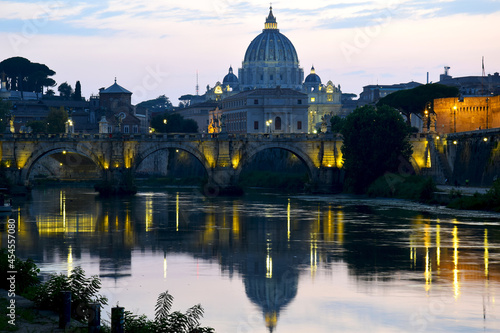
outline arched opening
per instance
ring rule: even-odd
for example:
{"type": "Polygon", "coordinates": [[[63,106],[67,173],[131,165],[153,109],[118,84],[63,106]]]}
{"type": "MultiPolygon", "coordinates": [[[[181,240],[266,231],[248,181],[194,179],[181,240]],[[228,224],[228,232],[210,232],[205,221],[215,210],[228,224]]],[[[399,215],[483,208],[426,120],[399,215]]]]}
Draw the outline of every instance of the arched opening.
{"type": "Polygon", "coordinates": [[[246,188],[268,188],[287,191],[302,191],[312,177],[310,168],[304,160],[295,153],[290,150],[282,148],[272,147],[263,149],[257,152],[241,163],[237,171],[239,185],[246,188]]]}
{"type": "Polygon", "coordinates": [[[27,168],[27,173],[25,178],[30,184],[37,185],[55,182],[94,182],[102,178],[102,169],[91,158],[81,153],[67,149],[60,148],[45,153],[41,155],[30,164],[27,168]]]}
{"type": "Polygon", "coordinates": [[[180,148],[170,147],[156,150],[151,152],[140,161],[135,170],[136,178],[139,184],[152,185],[200,185],[209,177],[205,166],[195,155],[188,151],[180,148]]]}
{"type": "Polygon", "coordinates": [[[281,122],[281,117],[276,117],[275,120],[275,130],[281,130],[282,127],[281,122]]]}

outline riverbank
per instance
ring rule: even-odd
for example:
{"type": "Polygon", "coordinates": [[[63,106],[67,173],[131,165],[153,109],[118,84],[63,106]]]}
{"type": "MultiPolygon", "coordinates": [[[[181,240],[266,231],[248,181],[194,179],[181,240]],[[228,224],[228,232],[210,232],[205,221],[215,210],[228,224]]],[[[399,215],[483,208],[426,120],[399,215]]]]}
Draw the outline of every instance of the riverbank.
{"type": "MultiPolygon", "coordinates": [[[[11,319],[7,316],[7,307],[11,299],[8,297],[8,293],[5,289],[0,289],[0,302],[1,308],[0,313],[2,317],[0,321],[0,331],[5,332],[39,333],[60,332],[65,332],[65,330],[58,328],[59,322],[59,318],[58,314],[52,311],[42,310],[37,309],[32,301],[18,295],[15,296],[15,312],[16,314],[15,325],[12,325],[7,322],[11,319]]],[[[87,325],[76,321],[72,319],[69,332],[76,333],[81,333],[88,332],[87,325]]]]}

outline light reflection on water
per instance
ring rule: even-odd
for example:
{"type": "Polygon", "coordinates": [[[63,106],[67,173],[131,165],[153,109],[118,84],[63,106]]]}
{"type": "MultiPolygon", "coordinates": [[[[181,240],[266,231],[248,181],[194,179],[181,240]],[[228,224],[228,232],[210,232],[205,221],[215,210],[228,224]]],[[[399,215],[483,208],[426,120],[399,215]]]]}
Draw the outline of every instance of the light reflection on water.
{"type": "MultiPolygon", "coordinates": [[[[200,302],[206,311],[202,325],[215,327],[218,332],[330,332],[413,332],[417,331],[450,332],[493,331],[500,326],[500,312],[497,304],[500,281],[500,215],[491,213],[457,212],[440,207],[432,207],[396,200],[362,200],[348,196],[294,196],[249,194],[242,198],[206,198],[191,190],[165,192],[153,191],[141,192],[135,198],[103,200],[87,189],[53,188],[35,190],[31,201],[22,203],[16,217],[18,221],[18,255],[23,258],[33,257],[44,273],[62,272],[66,274],[80,264],[88,274],[99,274],[103,283],[103,293],[110,298],[110,307],[118,302],[128,310],[146,314],[152,319],[157,295],[168,289],[175,297],[173,309],[180,311],[200,302]]],[[[6,230],[2,223],[2,245],[6,244],[6,230]]]]}

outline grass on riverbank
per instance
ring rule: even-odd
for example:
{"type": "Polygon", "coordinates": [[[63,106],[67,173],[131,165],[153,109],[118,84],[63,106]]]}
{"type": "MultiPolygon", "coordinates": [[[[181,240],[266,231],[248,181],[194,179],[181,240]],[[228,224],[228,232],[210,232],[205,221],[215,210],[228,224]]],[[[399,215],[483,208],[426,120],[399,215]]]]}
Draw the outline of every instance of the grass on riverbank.
{"type": "Polygon", "coordinates": [[[387,173],[373,182],[367,190],[367,194],[372,197],[380,197],[397,198],[418,201],[418,202],[431,203],[434,201],[433,194],[437,189],[435,184],[431,178],[429,178],[418,176],[407,176],[405,177],[391,173],[387,173]]]}
{"type": "Polygon", "coordinates": [[[476,193],[472,196],[465,196],[459,191],[455,191],[449,195],[455,198],[446,206],[449,208],[465,210],[484,210],[491,211],[500,212],[500,180],[496,180],[493,185],[488,192],[484,194],[476,193]]]}

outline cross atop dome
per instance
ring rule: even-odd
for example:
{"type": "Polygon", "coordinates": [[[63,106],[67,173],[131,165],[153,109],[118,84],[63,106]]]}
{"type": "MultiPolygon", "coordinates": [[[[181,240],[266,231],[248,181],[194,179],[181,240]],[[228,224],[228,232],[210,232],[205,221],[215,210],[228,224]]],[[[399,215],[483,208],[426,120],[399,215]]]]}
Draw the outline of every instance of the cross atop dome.
{"type": "Polygon", "coordinates": [[[269,29],[276,30],[278,29],[277,25],[277,21],[272,11],[272,5],[271,3],[270,10],[270,11],[265,23],[265,29],[269,29]]]}

